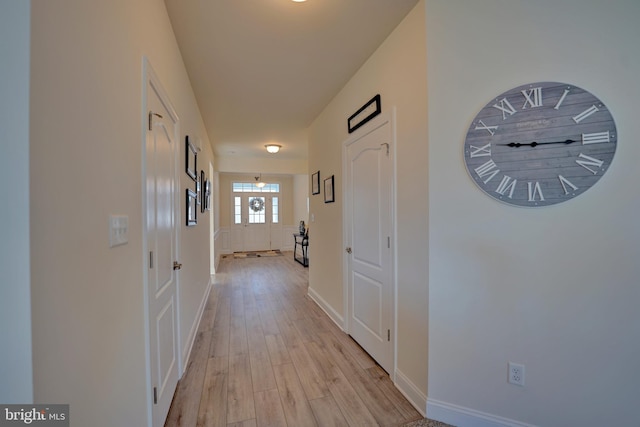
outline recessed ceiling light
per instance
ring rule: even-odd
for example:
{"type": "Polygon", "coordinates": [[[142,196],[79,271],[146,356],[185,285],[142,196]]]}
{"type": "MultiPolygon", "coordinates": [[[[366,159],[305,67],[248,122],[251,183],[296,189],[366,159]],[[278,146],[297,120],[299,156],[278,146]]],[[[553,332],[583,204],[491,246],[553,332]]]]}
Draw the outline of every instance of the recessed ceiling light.
{"type": "Polygon", "coordinates": [[[298,2],[304,2],[307,0],[293,0],[291,1],[298,2]]]}

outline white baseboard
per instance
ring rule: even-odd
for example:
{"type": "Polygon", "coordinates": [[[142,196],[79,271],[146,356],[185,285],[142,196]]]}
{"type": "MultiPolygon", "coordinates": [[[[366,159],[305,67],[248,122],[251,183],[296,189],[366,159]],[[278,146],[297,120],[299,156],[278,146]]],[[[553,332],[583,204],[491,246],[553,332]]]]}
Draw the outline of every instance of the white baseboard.
{"type": "Polygon", "coordinates": [[[395,374],[394,383],[396,387],[418,411],[424,418],[427,405],[427,398],[425,394],[419,390],[417,386],[410,381],[402,372],[396,369],[395,374]]]}
{"type": "Polygon", "coordinates": [[[182,353],[181,368],[180,376],[181,378],[187,368],[188,362],[196,337],[198,329],[204,313],[212,285],[211,279],[209,279],[209,282],[203,298],[198,309],[197,315],[196,315],[185,346],[182,353]]]}
{"type": "Polygon", "coordinates": [[[533,425],[506,418],[486,413],[433,399],[427,399],[427,417],[431,419],[460,427],[536,427],[533,425]]]}
{"type": "Polygon", "coordinates": [[[308,290],[308,295],[329,317],[343,332],[344,330],[344,318],[327,303],[313,288],[309,287],[308,290]]]}

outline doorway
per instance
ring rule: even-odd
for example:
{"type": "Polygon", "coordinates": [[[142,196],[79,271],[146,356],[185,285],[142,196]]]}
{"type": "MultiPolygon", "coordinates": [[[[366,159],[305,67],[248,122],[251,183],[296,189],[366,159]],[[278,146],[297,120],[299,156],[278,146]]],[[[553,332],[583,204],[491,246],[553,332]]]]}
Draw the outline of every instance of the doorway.
{"type": "Polygon", "coordinates": [[[233,252],[260,251],[276,249],[280,249],[281,221],[281,198],[279,192],[279,184],[267,184],[262,187],[258,187],[253,183],[234,182],[230,200],[232,221],[231,228],[231,247],[233,252]]]}

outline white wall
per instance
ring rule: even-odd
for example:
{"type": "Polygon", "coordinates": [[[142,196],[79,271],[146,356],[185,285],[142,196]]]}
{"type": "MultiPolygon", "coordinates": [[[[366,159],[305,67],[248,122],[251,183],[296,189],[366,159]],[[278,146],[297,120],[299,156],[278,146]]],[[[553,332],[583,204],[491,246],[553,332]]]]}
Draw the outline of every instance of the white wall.
{"type": "Polygon", "coordinates": [[[0,0],[0,80],[0,201],[0,222],[3,226],[3,233],[0,242],[0,269],[2,276],[0,283],[0,340],[2,349],[0,353],[0,403],[29,403],[33,401],[32,366],[29,239],[29,59],[30,1],[0,0]]]}
{"type": "Polygon", "coordinates": [[[236,173],[251,173],[274,174],[302,174],[307,173],[307,159],[292,159],[276,157],[277,158],[266,158],[234,157],[228,156],[221,158],[216,158],[215,170],[219,172],[236,173]]]}
{"type": "Polygon", "coordinates": [[[338,322],[343,315],[342,260],[343,255],[342,234],[342,144],[349,136],[346,129],[347,118],[378,92],[381,96],[382,111],[396,107],[396,170],[397,228],[395,237],[397,260],[397,368],[393,375],[416,405],[424,410],[427,387],[427,371],[428,301],[427,288],[428,266],[427,197],[428,179],[426,167],[427,162],[426,49],[424,2],[420,2],[368,60],[310,126],[309,145],[309,172],[320,171],[320,181],[335,174],[335,203],[324,204],[322,194],[310,196],[310,215],[315,215],[315,221],[311,223],[310,245],[313,255],[309,273],[311,292],[324,300],[338,322]]]}
{"type": "MultiPolygon", "coordinates": [[[[143,56],[147,56],[179,115],[183,148],[184,134],[201,141],[198,165],[203,166],[213,161],[208,139],[162,0],[87,2],[83,0],[32,1],[31,110],[31,253],[34,389],[36,402],[71,403],[72,426],[146,426],[149,420],[148,404],[152,399],[146,377],[144,298],[142,238],[142,170],[143,136],[146,114],[143,110],[143,56]],[[129,244],[110,249],[108,243],[108,218],[111,213],[129,215],[129,244]]],[[[181,228],[180,314],[181,354],[188,354],[190,337],[209,284],[209,222],[206,215],[199,215],[198,227],[181,228]]],[[[194,184],[181,172],[180,224],[184,224],[184,188],[194,184]]],[[[178,163],[184,165],[184,148],[178,163]]]]}
{"type": "Polygon", "coordinates": [[[217,269],[221,258],[221,254],[224,253],[225,246],[228,246],[228,241],[223,243],[223,237],[221,232],[220,217],[220,184],[219,186],[220,179],[219,172],[215,171],[212,183],[212,192],[213,190],[212,199],[213,207],[212,211],[214,218],[214,232],[215,260],[215,268],[217,269]]]}
{"type": "Polygon", "coordinates": [[[489,0],[426,0],[429,122],[429,388],[429,415],[457,425],[496,425],[504,417],[535,425],[564,426],[640,425],[638,408],[640,373],[636,363],[640,358],[640,262],[640,228],[638,224],[640,171],[636,165],[640,155],[638,110],[640,62],[638,51],[640,3],[635,0],[551,0],[525,1],[489,0]],[[523,84],[540,81],[563,81],[590,90],[610,108],[616,121],[619,139],[614,162],[605,176],[590,191],[566,203],[539,209],[524,209],[501,205],[478,190],[464,169],[462,150],[465,133],[476,112],[501,91],[523,84]],[[507,384],[507,361],[522,362],[526,368],[525,388],[507,384]],[[480,417],[488,414],[491,423],[484,424],[480,417]]]}
{"type": "Polygon", "coordinates": [[[299,221],[303,220],[307,225],[309,222],[308,207],[308,203],[310,195],[309,184],[310,180],[310,176],[306,174],[293,175],[293,224],[299,224],[299,221]]]}

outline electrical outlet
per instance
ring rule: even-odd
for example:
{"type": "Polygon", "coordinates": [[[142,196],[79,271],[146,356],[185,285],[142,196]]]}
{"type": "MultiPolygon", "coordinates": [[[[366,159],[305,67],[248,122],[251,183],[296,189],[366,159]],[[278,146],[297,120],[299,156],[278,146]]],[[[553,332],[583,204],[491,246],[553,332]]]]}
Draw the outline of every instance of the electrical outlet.
{"type": "Polygon", "coordinates": [[[525,365],[509,362],[508,365],[508,382],[515,385],[524,386],[525,374],[525,365]]]}
{"type": "Polygon", "coordinates": [[[126,244],[128,241],[128,215],[110,215],[109,222],[109,239],[110,247],[113,247],[126,244]]]}

